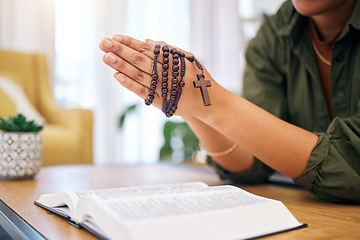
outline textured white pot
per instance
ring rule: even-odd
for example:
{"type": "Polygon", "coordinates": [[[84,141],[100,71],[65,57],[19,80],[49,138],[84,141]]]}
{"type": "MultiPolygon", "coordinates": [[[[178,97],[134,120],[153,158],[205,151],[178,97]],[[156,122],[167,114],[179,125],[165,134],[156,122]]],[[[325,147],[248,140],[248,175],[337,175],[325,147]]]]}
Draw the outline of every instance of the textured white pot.
{"type": "Polygon", "coordinates": [[[39,171],[41,167],[42,151],[42,138],[39,133],[11,132],[2,132],[0,135],[0,180],[19,180],[33,178],[38,171],[39,171]]]}

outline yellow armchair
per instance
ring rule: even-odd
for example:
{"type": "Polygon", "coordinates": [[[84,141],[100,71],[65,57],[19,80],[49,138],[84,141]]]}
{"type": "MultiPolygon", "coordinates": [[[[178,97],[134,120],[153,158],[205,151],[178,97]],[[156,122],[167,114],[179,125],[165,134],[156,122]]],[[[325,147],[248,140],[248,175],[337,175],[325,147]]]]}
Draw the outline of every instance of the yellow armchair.
{"type": "MultiPolygon", "coordinates": [[[[43,166],[63,164],[88,164],[93,162],[92,145],[92,128],[93,126],[92,111],[84,109],[60,109],[56,104],[50,86],[48,70],[46,58],[44,54],[18,52],[4,49],[0,49],[0,75],[15,82],[21,86],[30,102],[46,121],[44,128],[41,132],[43,139],[43,166]]],[[[11,102],[5,99],[1,106],[0,116],[5,117],[16,114],[16,109],[11,102]]]]}

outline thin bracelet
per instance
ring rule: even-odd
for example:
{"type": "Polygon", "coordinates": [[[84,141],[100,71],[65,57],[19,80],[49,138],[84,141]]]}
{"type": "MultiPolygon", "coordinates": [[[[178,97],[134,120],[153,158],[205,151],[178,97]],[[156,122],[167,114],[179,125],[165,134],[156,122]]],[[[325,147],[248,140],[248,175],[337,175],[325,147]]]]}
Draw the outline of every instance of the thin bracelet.
{"type": "Polygon", "coordinates": [[[232,152],[238,147],[238,144],[236,143],[234,143],[231,147],[224,151],[220,152],[210,152],[206,150],[200,142],[199,141],[199,146],[200,150],[205,152],[208,156],[213,157],[219,157],[224,156],[231,153],[232,152]]]}

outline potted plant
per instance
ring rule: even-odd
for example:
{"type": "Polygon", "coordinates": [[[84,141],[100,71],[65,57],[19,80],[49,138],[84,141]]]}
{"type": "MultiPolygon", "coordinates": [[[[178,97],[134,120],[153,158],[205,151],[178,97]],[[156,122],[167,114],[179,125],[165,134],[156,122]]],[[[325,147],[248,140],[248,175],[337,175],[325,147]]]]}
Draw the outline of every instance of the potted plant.
{"type": "Polygon", "coordinates": [[[41,167],[42,151],[42,138],[39,133],[43,128],[43,126],[37,124],[33,121],[27,120],[25,116],[21,114],[16,114],[18,115],[6,119],[0,118],[0,180],[13,180],[28,179],[34,177],[41,167]]]}

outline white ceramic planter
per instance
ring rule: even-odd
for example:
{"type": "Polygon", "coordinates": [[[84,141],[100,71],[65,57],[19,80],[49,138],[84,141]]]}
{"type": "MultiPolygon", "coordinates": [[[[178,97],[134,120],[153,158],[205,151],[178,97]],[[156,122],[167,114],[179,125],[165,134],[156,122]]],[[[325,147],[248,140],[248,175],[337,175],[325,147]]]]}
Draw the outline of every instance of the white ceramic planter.
{"type": "Polygon", "coordinates": [[[0,180],[19,180],[33,178],[38,171],[39,171],[41,167],[42,151],[42,136],[38,133],[12,132],[2,132],[0,135],[0,180]]]}

